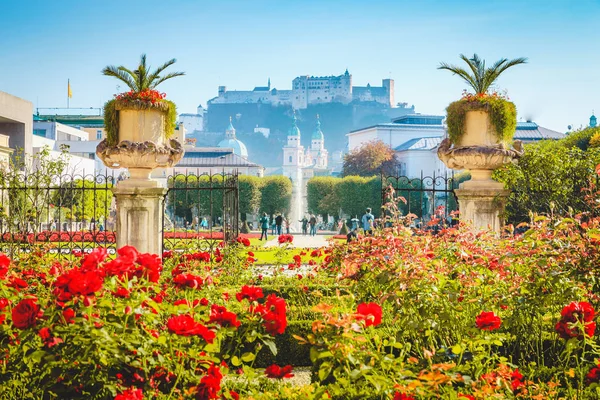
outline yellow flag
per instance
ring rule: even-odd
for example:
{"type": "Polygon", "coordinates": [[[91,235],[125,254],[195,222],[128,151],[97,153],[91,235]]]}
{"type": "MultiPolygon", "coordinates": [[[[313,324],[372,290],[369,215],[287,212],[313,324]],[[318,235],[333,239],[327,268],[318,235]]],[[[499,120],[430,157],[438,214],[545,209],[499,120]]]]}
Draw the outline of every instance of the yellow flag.
{"type": "Polygon", "coordinates": [[[68,97],[71,98],[72,98],[72,93],[70,85],[70,80],[68,80],[68,97]]]}

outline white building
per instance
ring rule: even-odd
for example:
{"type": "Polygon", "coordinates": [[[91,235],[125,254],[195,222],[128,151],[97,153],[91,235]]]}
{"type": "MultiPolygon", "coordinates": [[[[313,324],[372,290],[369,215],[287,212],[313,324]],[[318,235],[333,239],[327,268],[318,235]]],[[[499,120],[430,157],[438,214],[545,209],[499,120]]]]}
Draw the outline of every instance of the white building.
{"type": "Polygon", "coordinates": [[[296,77],[292,82],[292,90],[278,90],[271,87],[270,78],[267,86],[256,87],[251,91],[228,91],[226,86],[218,86],[218,96],[210,100],[208,104],[261,103],[275,105],[290,105],[295,109],[306,109],[309,105],[327,103],[340,103],[347,104],[353,101],[366,102],[376,102],[391,107],[395,107],[394,92],[394,81],[390,79],[383,79],[380,87],[368,85],[364,87],[352,86],[352,75],[346,70],[344,74],[337,76],[331,76],[317,77],[308,75],[296,77]]]}
{"type": "Polygon", "coordinates": [[[179,114],[179,124],[183,123],[184,126],[187,132],[189,132],[192,134],[195,132],[200,132],[204,131],[204,122],[206,111],[201,105],[199,105],[196,114],[189,113],[179,114]]]}
{"type": "MultiPolygon", "coordinates": [[[[446,128],[444,124],[444,116],[434,115],[410,114],[395,119],[390,123],[379,124],[353,131],[347,134],[349,152],[358,149],[364,144],[374,141],[381,141],[396,151],[396,156],[398,163],[399,174],[413,178],[424,176],[441,176],[452,173],[437,157],[437,149],[442,140],[446,135],[446,128]]],[[[530,143],[542,140],[557,140],[563,138],[565,134],[542,127],[531,121],[518,122],[514,138],[526,143],[530,143]]]]}

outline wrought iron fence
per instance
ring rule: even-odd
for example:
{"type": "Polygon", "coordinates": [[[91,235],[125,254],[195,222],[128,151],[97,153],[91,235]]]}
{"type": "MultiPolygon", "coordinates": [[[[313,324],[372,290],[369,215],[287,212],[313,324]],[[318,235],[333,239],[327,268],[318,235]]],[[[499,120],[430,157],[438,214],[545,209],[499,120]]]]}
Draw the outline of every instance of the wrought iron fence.
{"type": "Polygon", "coordinates": [[[233,173],[210,174],[206,173],[188,174],[175,174],[168,178],[168,191],[165,197],[163,220],[163,251],[212,251],[222,241],[227,242],[236,238],[239,233],[239,207],[238,174],[233,173]]]}
{"type": "Polygon", "coordinates": [[[112,254],[115,250],[115,205],[111,188],[116,181],[115,176],[110,174],[76,174],[53,176],[45,175],[45,171],[38,171],[34,173],[24,174],[14,173],[0,178],[0,250],[13,258],[18,258],[20,253],[30,252],[35,248],[43,245],[51,254],[62,255],[71,254],[75,251],[88,252],[97,247],[107,247],[112,254]]]}
{"type": "Polygon", "coordinates": [[[398,208],[403,215],[413,214],[415,218],[413,223],[416,228],[424,226],[435,217],[443,224],[452,224],[456,219],[450,214],[458,209],[458,201],[454,190],[459,186],[453,174],[436,175],[435,173],[430,176],[421,173],[420,177],[411,178],[407,176],[391,175],[381,175],[381,186],[382,206],[389,201],[387,197],[391,187],[394,192],[398,208]]]}

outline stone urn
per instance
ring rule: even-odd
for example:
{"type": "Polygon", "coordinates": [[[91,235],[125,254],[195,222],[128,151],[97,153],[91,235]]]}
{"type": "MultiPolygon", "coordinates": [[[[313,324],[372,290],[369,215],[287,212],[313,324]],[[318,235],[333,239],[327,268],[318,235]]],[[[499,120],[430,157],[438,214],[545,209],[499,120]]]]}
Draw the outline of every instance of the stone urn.
{"type": "Polygon", "coordinates": [[[448,168],[459,170],[469,170],[472,176],[471,180],[461,183],[460,189],[475,188],[503,189],[503,184],[492,180],[491,175],[494,170],[506,164],[513,162],[523,154],[522,142],[515,139],[512,150],[507,143],[500,140],[493,125],[491,124],[488,112],[483,110],[470,110],[465,113],[464,134],[453,144],[449,138],[444,139],[438,149],[438,156],[448,168]]]}
{"type": "Polygon", "coordinates": [[[150,179],[151,172],[157,168],[170,168],[177,164],[184,154],[184,147],[176,139],[167,139],[165,134],[167,124],[166,117],[167,109],[160,104],[149,107],[140,107],[122,106],[117,102],[115,106],[118,117],[118,139],[116,144],[111,144],[106,138],[97,145],[96,153],[106,166],[110,168],[128,168],[131,178],[118,183],[122,187],[158,187],[160,182],[150,179]]]}

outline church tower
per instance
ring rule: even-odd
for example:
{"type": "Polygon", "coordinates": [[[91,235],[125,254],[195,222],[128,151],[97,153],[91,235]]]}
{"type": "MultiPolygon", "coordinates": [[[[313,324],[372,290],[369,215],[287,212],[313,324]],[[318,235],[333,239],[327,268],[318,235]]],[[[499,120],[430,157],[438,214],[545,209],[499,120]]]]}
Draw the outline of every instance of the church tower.
{"type": "Polygon", "coordinates": [[[597,119],[594,114],[593,112],[591,118],[590,116],[590,121],[589,126],[593,128],[597,126],[597,119]]]}
{"type": "Polygon", "coordinates": [[[301,134],[297,124],[297,120],[294,112],[292,126],[288,132],[287,145],[283,149],[283,173],[293,180],[297,177],[298,171],[304,163],[304,147],[300,144],[301,134]]]}
{"type": "Polygon", "coordinates": [[[324,135],[321,129],[321,125],[319,116],[317,113],[317,120],[315,129],[312,135],[310,152],[313,162],[315,169],[326,169],[328,164],[328,153],[324,145],[324,135]]]}

